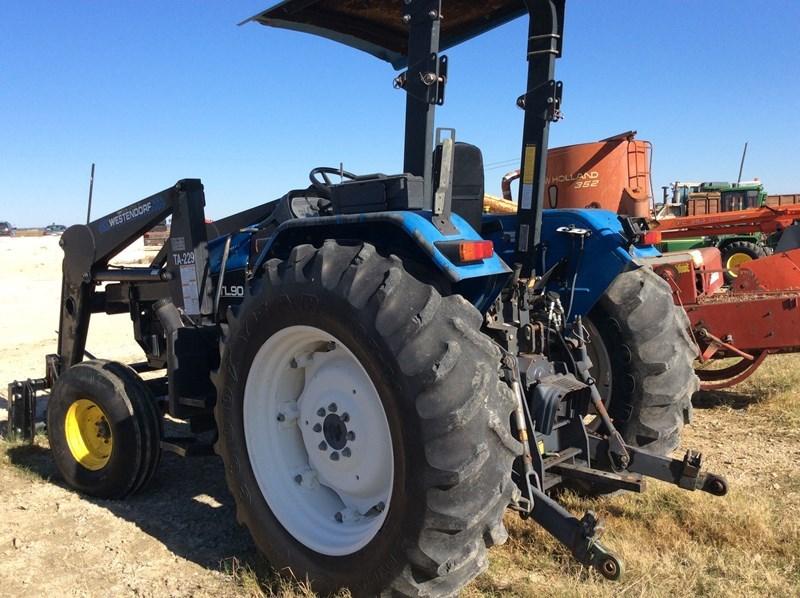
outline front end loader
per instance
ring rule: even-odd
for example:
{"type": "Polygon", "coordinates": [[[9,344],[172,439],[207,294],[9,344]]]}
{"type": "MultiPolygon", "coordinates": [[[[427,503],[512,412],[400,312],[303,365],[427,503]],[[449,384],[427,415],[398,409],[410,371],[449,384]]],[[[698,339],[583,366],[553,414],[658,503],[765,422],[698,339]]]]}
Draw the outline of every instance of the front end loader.
{"type": "Polygon", "coordinates": [[[19,431],[28,427],[35,394],[49,389],[47,427],[56,466],[68,484],[90,495],[120,499],[147,486],[164,448],[186,455],[205,452],[210,445],[163,437],[162,415],[188,421],[199,440],[208,431],[223,462],[239,520],[274,567],[305,579],[321,594],[348,587],[354,595],[451,596],[487,567],[487,549],[507,539],[502,517],[508,507],[537,522],[567,546],[575,558],[613,580],[622,574],[621,560],[597,540],[600,527],[594,513],[573,516],[554,499],[562,487],[588,494],[643,490],[645,476],[721,496],[728,490],[724,478],[702,471],[700,453],[670,458],[691,412],[694,348],[666,283],[640,261],[638,222],[603,211],[542,211],[549,124],[560,117],[562,86],[553,73],[563,45],[564,0],[361,0],[357,2],[287,0],[248,21],[320,35],[373,54],[401,71],[392,81],[406,96],[404,172],[358,175],[336,168],[314,168],[308,186],[215,223],[205,224],[203,184],[192,178],[89,224],[71,227],[62,237],[65,255],[58,353],[48,357],[47,377],[13,387],[19,431]],[[516,18],[529,16],[527,89],[516,101],[525,112],[518,214],[483,216],[483,165],[480,149],[434,127],[434,111],[444,101],[448,62],[442,51],[516,18]],[[145,360],[127,365],[86,357],[86,336],[92,313],[130,313],[145,360]],[[116,268],[109,265],[116,253],[170,216],[170,235],[149,268],[116,268]]]}

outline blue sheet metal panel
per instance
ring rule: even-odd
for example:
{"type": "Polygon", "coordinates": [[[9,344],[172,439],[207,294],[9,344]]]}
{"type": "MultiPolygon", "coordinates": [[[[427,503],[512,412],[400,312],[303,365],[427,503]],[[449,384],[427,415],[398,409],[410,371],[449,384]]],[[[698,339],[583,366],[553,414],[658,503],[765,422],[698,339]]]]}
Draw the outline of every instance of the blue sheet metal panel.
{"type": "MultiPolygon", "coordinates": [[[[637,267],[636,258],[659,256],[658,250],[651,246],[626,249],[627,243],[616,214],[601,210],[545,210],[543,214],[543,240],[546,246],[545,267],[549,268],[565,257],[569,260],[562,280],[551,286],[561,294],[565,308],[569,309],[569,286],[577,264],[579,270],[572,310],[573,315],[588,313],[616,276],[624,270],[637,267]],[[591,230],[592,234],[586,241],[582,256],[578,259],[578,247],[573,237],[555,231],[558,227],[570,225],[591,230]]],[[[460,239],[478,240],[482,237],[461,218],[453,213],[452,220],[458,232],[453,235],[444,235],[433,226],[430,213],[401,211],[336,217],[295,220],[276,231],[262,253],[262,262],[277,235],[291,226],[317,226],[334,227],[355,222],[362,223],[373,221],[389,222],[400,228],[431,257],[432,261],[452,283],[470,285],[469,299],[484,312],[508,279],[510,271],[506,264],[513,262],[515,247],[516,215],[501,216],[486,215],[484,223],[499,222],[501,228],[486,237],[494,241],[496,254],[491,258],[479,264],[458,266],[449,261],[435,246],[435,242],[460,239]],[[481,279],[486,279],[486,285],[475,285],[481,279]]],[[[250,249],[250,232],[242,232],[233,236],[229,253],[227,271],[247,268],[250,249]]],[[[225,237],[209,241],[211,272],[217,274],[221,261],[225,237]]]]}
{"type": "Polygon", "coordinates": [[[454,283],[469,279],[495,275],[507,275],[511,271],[496,254],[479,264],[467,265],[454,265],[434,244],[439,241],[468,240],[482,240],[481,236],[456,214],[452,214],[452,222],[457,231],[454,235],[444,235],[432,224],[432,214],[424,211],[389,211],[363,214],[299,219],[283,223],[266,243],[255,265],[257,268],[269,254],[276,240],[291,229],[302,228],[312,230],[318,227],[331,230],[327,238],[336,238],[336,228],[351,225],[383,222],[399,227],[420,247],[430,256],[434,264],[454,283]]]}
{"type": "Polygon", "coordinates": [[[455,265],[434,245],[438,241],[469,240],[479,241],[483,239],[465,220],[455,213],[451,214],[451,221],[457,230],[457,234],[449,235],[444,235],[431,223],[431,212],[416,212],[404,211],[394,213],[401,215],[403,228],[413,238],[430,254],[435,264],[446,273],[452,282],[500,274],[510,274],[510,269],[506,264],[496,253],[491,257],[477,264],[463,265],[455,265]]]}
{"type": "MultiPolygon", "coordinates": [[[[443,235],[432,223],[432,214],[422,211],[396,211],[354,215],[299,219],[286,222],[267,240],[253,266],[256,270],[268,258],[275,243],[281,236],[290,233],[292,229],[307,230],[315,234],[316,238],[338,238],[348,226],[376,223],[386,223],[403,231],[402,238],[414,243],[428,255],[433,263],[458,290],[462,292],[479,310],[485,311],[496,297],[510,276],[510,270],[503,260],[496,254],[478,264],[460,265],[453,264],[434,244],[439,241],[468,240],[482,240],[481,236],[459,216],[453,213],[451,220],[457,232],[451,235],[443,235]]],[[[251,232],[244,232],[233,235],[226,270],[230,271],[246,268],[248,264],[251,232]]],[[[222,237],[209,242],[210,267],[211,273],[218,273],[226,239],[222,237]]]]}
{"type": "MultiPolygon", "coordinates": [[[[543,210],[542,240],[544,248],[544,269],[540,260],[537,266],[537,272],[542,273],[563,259],[568,261],[557,280],[550,284],[550,289],[559,292],[565,309],[571,310],[571,316],[587,314],[618,274],[626,270],[638,267],[635,258],[627,248],[628,243],[616,214],[609,211],[592,209],[586,210],[558,209],[560,210],[543,210]],[[585,240],[584,249],[580,252],[579,240],[575,236],[557,232],[557,228],[570,226],[591,230],[591,235],[585,240]],[[576,267],[578,272],[573,302],[570,307],[570,290],[576,267]]],[[[500,226],[486,237],[495,241],[495,249],[506,262],[513,262],[516,244],[516,215],[486,215],[483,222],[491,229],[491,222],[499,222],[500,226]]]]}
{"type": "MultiPolygon", "coordinates": [[[[231,271],[246,268],[248,264],[250,248],[251,232],[241,232],[232,236],[227,263],[226,270],[231,271]]],[[[212,274],[216,274],[220,271],[220,267],[224,250],[226,236],[222,236],[208,242],[209,264],[209,269],[212,274]]]]}

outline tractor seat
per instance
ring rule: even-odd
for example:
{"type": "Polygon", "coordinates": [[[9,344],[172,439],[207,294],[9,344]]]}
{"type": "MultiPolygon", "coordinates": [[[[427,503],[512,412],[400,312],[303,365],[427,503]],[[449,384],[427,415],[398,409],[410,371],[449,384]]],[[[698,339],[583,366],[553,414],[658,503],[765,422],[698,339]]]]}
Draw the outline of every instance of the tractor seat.
{"type": "MultiPolygon", "coordinates": [[[[454,149],[453,180],[452,191],[452,211],[462,217],[475,231],[480,231],[483,210],[484,190],[484,174],[482,153],[478,147],[467,143],[455,142],[454,149]]],[[[434,189],[438,188],[441,166],[441,147],[437,147],[434,153],[433,173],[434,189]]]]}
{"type": "Polygon", "coordinates": [[[331,202],[327,199],[319,197],[314,190],[306,190],[295,195],[291,194],[289,199],[292,215],[296,218],[315,217],[320,216],[329,215],[330,211],[331,202]]]}

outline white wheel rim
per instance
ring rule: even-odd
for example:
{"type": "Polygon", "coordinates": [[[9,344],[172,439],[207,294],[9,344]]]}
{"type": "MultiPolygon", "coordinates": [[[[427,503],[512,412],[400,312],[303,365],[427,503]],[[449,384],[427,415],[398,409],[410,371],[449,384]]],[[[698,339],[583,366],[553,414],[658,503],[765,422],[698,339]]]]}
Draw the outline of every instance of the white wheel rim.
{"type": "Polygon", "coordinates": [[[291,326],[278,331],[264,343],[254,358],[246,383],[243,409],[245,440],[252,469],[262,494],[277,520],[300,543],[321,554],[335,556],[352,554],[367,545],[379,531],[387,515],[393,486],[394,464],[391,434],[385,412],[375,387],[361,363],[346,346],[331,334],[311,326],[291,326]]]}

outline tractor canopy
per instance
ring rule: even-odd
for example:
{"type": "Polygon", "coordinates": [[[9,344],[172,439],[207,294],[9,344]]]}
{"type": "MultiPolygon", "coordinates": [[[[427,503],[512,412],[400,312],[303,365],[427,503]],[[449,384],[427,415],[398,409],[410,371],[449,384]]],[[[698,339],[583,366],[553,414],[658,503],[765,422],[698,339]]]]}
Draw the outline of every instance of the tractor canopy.
{"type": "MultiPolygon", "coordinates": [[[[405,2],[401,0],[286,0],[242,22],[242,24],[254,21],[264,25],[294,30],[314,34],[334,40],[369,53],[392,64],[393,68],[400,69],[406,66],[408,51],[408,27],[403,20],[405,2]]],[[[439,46],[442,51],[521,16],[527,12],[525,0],[487,0],[479,2],[472,0],[443,0],[439,46]]]]}

